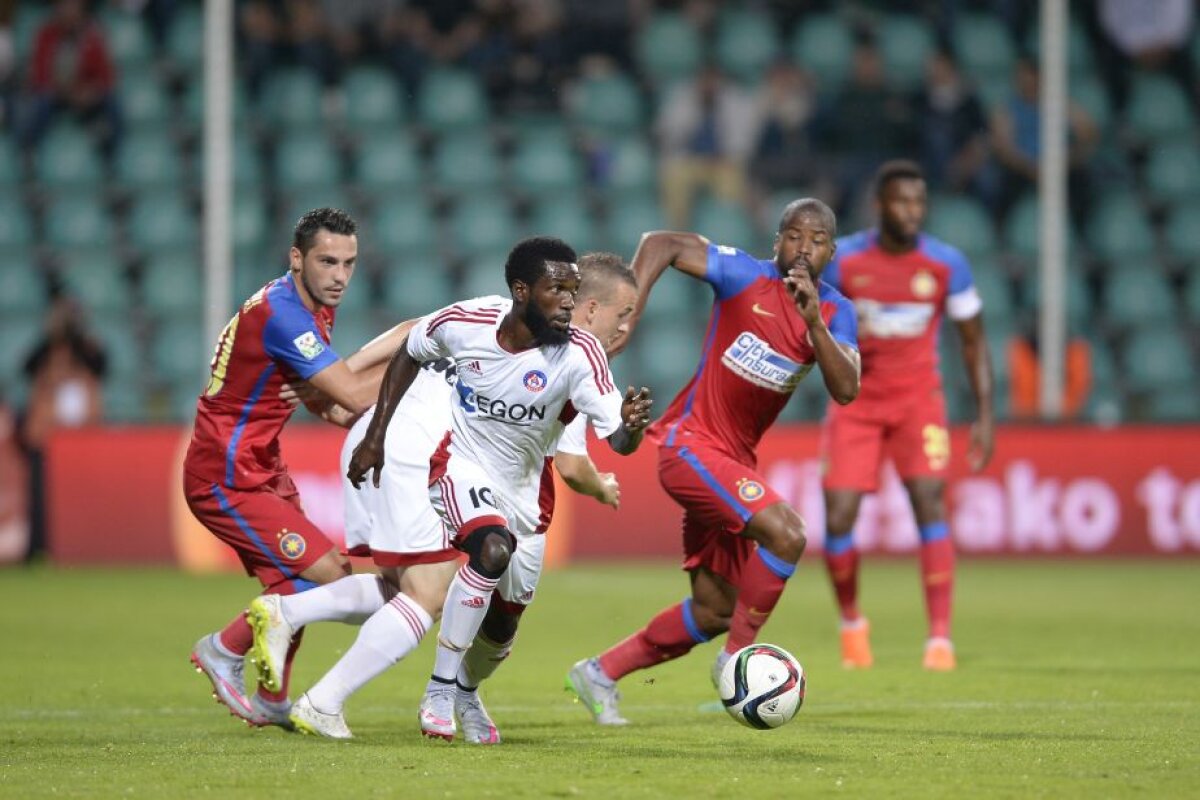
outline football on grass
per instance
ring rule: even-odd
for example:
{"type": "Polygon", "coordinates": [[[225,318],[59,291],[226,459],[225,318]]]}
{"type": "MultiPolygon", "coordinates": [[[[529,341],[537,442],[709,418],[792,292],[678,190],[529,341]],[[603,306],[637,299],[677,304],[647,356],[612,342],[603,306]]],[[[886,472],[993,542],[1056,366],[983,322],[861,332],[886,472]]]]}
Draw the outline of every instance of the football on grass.
{"type": "Polygon", "coordinates": [[[719,682],[720,698],[725,708],[734,719],[747,726],[758,729],[771,729],[780,727],[790,721],[801,707],[805,693],[805,679],[802,666],[792,655],[782,648],[769,644],[753,644],[734,653],[723,668],[719,682]]]}

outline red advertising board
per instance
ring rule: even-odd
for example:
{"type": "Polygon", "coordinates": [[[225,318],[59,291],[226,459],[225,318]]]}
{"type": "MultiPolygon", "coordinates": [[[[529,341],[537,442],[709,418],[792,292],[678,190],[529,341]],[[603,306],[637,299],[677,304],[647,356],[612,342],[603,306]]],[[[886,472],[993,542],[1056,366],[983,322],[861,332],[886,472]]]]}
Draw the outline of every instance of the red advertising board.
{"type": "MultiPolygon", "coordinates": [[[[1097,428],[1006,426],[999,431],[995,458],[984,474],[971,475],[963,463],[967,431],[955,430],[951,481],[947,494],[949,520],[961,553],[987,555],[1135,555],[1200,553],[1200,426],[1097,428]]],[[[193,520],[181,500],[179,469],[188,431],[172,427],[152,428],[102,428],[61,433],[51,443],[47,460],[51,555],[61,563],[179,563],[192,568],[237,568],[229,552],[193,520]]],[[[560,555],[578,558],[677,557],[680,511],[658,486],[654,448],[650,445],[628,458],[617,457],[603,444],[591,448],[600,468],[617,472],[623,488],[620,512],[561,490],[551,540],[560,555]]],[[[823,535],[817,429],[811,425],[775,428],[761,444],[760,470],[770,484],[798,508],[808,522],[811,548],[819,549],[823,535]]],[[[341,538],[342,490],[336,462],[342,436],[335,428],[297,425],[284,435],[283,450],[311,518],[337,540],[341,538]]],[[[902,485],[886,468],[880,492],[864,501],[855,536],[867,552],[904,553],[917,547],[917,536],[902,485]]]]}

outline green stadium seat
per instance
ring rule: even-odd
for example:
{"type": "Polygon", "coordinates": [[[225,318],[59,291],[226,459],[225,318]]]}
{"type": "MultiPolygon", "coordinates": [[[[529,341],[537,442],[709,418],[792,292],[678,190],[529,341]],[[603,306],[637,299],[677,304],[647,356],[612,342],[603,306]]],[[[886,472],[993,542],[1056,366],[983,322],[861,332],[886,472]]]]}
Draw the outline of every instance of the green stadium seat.
{"type": "Polygon", "coordinates": [[[748,82],[759,79],[768,67],[778,56],[781,49],[777,27],[766,13],[738,9],[724,12],[720,15],[716,28],[715,54],[717,62],[724,71],[739,81],[748,82]]]}
{"type": "Polygon", "coordinates": [[[18,154],[17,147],[11,137],[2,137],[0,141],[0,186],[11,190],[22,180],[22,171],[21,160],[18,154]]]}
{"type": "MultiPolygon", "coordinates": [[[[184,92],[182,111],[183,121],[197,129],[202,125],[205,116],[204,107],[204,81],[199,75],[194,79],[188,82],[184,92]]],[[[249,122],[251,105],[244,84],[236,80],[231,87],[233,92],[232,101],[235,130],[249,122]]]]}
{"type": "Polygon", "coordinates": [[[375,247],[388,254],[391,259],[424,258],[438,245],[438,233],[436,221],[422,193],[413,192],[393,196],[378,204],[372,217],[370,246],[375,247]]]}
{"type": "Polygon", "coordinates": [[[998,324],[1010,325],[1015,313],[1011,280],[991,260],[982,260],[972,264],[972,278],[983,303],[984,320],[988,323],[996,319],[998,324]]]}
{"type": "Polygon", "coordinates": [[[130,242],[136,247],[146,252],[177,248],[194,248],[198,246],[201,220],[198,213],[188,206],[180,192],[169,190],[144,193],[135,200],[130,212],[128,229],[130,242]]]}
{"type": "Polygon", "coordinates": [[[1125,121],[1134,136],[1144,141],[1160,143],[1169,139],[1186,137],[1194,133],[1195,121],[1192,117],[1187,99],[1180,87],[1166,76],[1153,74],[1140,74],[1135,76],[1131,87],[1129,103],[1125,115],[1125,121]]]}
{"type": "Polygon", "coordinates": [[[11,403],[17,400],[14,390],[27,388],[27,382],[23,374],[24,364],[32,349],[42,337],[44,330],[42,315],[25,312],[6,314],[0,318],[0,340],[6,344],[0,351],[0,384],[3,388],[3,397],[6,402],[11,403]]]}
{"type": "Polygon", "coordinates": [[[132,129],[164,127],[171,121],[172,113],[168,96],[152,70],[142,70],[123,74],[119,86],[122,109],[125,121],[132,129]]]}
{"type": "MultiPolygon", "coordinates": [[[[385,330],[367,313],[342,313],[340,308],[332,332],[331,341],[333,348],[342,358],[346,358],[376,337],[385,330]]],[[[354,286],[346,296],[346,299],[358,289],[364,289],[364,286],[354,286]]]]}
{"type": "MultiPolygon", "coordinates": [[[[1019,200],[1010,212],[1004,226],[1004,240],[1007,247],[1014,255],[1027,261],[1035,260],[1040,248],[1039,239],[1039,206],[1036,196],[1030,194],[1019,200]]],[[[1068,223],[1066,231],[1068,253],[1075,252],[1077,245],[1073,230],[1068,223]]]]}
{"type": "Polygon", "coordinates": [[[1183,297],[1183,302],[1186,315],[1190,324],[1194,326],[1200,325],[1200,270],[1192,270],[1183,297]]]}
{"type": "Polygon", "coordinates": [[[26,313],[31,314],[41,314],[47,306],[48,300],[47,284],[44,276],[28,250],[9,247],[4,247],[6,257],[0,264],[0,318],[26,313]]]}
{"type": "Polygon", "coordinates": [[[510,296],[504,274],[504,267],[510,247],[506,246],[488,250],[481,250],[468,260],[458,282],[456,299],[480,297],[489,295],[510,296]]]}
{"type": "Polygon", "coordinates": [[[199,317],[179,316],[161,319],[149,341],[149,362],[154,375],[161,380],[173,383],[186,383],[196,395],[202,390],[214,344],[206,340],[203,323],[199,317]]]}
{"type": "MultiPolygon", "coordinates": [[[[353,214],[355,209],[345,189],[340,185],[329,185],[313,185],[305,187],[298,187],[288,194],[282,208],[283,216],[281,226],[289,232],[303,215],[317,208],[328,207],[341,209],[353,214]]],[[[290,236],[287,243],[290,247],[290,236]]]]}
{"type": "Polygon", "coordinates": [[[517,190],[534,195],[558,192],[581,191],[583,187],[583,167],[572,149],[570,141],[564,130],[551,129],[541,133],[535,132],[527,134],[518,141],[510,163],[511,185],[517,190]]]}
{"type": "Polygon", "coordinates": [[[1162,144],[1151,151],[1145,173],[1145,186],[1155,201],[1171,204],[1200,199],[1200,153],[1194,141],[1176,141],[1162,144]]]}
{"type": "Polygon", "coordinates": [[[167,36],[166,51],[172,59],[188,72],[195,74],[199,71],[203,58],[204,36],[204,26],[203,11],[200,4],[183,3],[175,13],[167,36]]]}
{"type": "MultiPolygon", "coordinates": [[[[1069,324],[1076,327],[1084,326],[1095,313],[1096,306],[1082,268],[1073,262],[1066,271],[1067,317],[1069,324]]],[[[1031,268],[1026,279],[1020,283],[1026,312],[1032,315],[1036,315],[1041,306],[1041,287],[1040,276],[1037,270],[1031,268]]]]}
{"type": "Polygon", "coordinates": [[[928,232],[961,250],[971,259],[994,253],[997,244],[992,220],[985,208],[977,200],[965,195],[941,195],[933,198],[931,203],[928,224],[928,232]]]}
{"type": "Polygon", "coordinates": [[[132,287],[126,276],[124,268],[112,254],[100,250],[78,249],[61,254],[58,275],[68,293],[79,300],[86,309],[94,314],[124,313],[133,307],[132,287]]]}
{"type": "Polygon", "coordinates": [[[1195,422],[1200,416],[1197,404],[1197,398],[1200,394],[1200,383],[1194,381],[1180,384],[1166,391],[1154,391],[1148,397],[1148,406],[1151,419],[1158,422],[1195,422]]]}
{"type": "Polygon", "coordinates": [[[156,254],[145,263],[141,278],[142,298],[148,311],[155,316],[163,317],[184,314],[196,315],[203,313],[204,301],[203,275],[200,262],[196,255],[185,251],[164,251],[156,254]]]}
{"type": "Polygon", "coordinates": [[[404,119],[404,107],[403,96],[397,81],[390,72],[379,68],[359,66],[353,69],[344,79],[345,105],[344,123],[355,132],[369,132],[378,134],[379,130],[398,126],[404,119]]]}
{"type": "Polygon", "coordinates": [[[631,255],[637,247],[643,233],[655,230],[663,230],[667,228],[665,216],[655,195],[629,195],[609,204],[607,230],[608,248],[620,254],[631,255]]]}
{"type": "Polygon", "coordinates": [[[398,253],[389,265],[385,266],[381,276],[387,312],[394,316],[396,322],[427,315],[459,299],[456,295],[450,273],[436,257],[410,257],[398,253]]]}
{"type": "Polygon", "coordinates": [[[995,16],[984,14],[963,14],[956,22],[953,33],[954,49],[966,71],[976,79],[1009,77],[1016,59],[1013,44],[1005,25],[995,16]]]}
{"type": "Polygon", "coordinates": [[[53,189],[72,189],[98,187],[103,182],[103,168],[93,138],[80,128],[72,125],[55,125],[38,146],[35,158],[35,177],[43,187],[53,189]]]}
{"type": "Polygon", "coordinates": [[[703,340],[703,329],[695,324],[681,324],[679,318],[646,319],[641,320],[631,340],[630,348],[634,370],[640,384],[649,386],[664,407],[687,383],[695,373],[698,366],[703,340]]]}
{"type": "Polygon", "coordinates": [[[269,231],[267,212],[260,193],[246,189],[237,189],[235,193],[231,218],[233,247],[235,251],[258,250],[268,243],[269,231]]]}
{"type": "Polygon", "coordinates": [[[110,53],[124,74],[132,74],[140,70],[150,69],[153,52],[150,36],[141,17],[134,13],[113,10],[102,15],[101,20],[110,53]]]}
{"type": "Polygon", "coordinates": [[[480,129],[486,126],[490,115],[483,88],[477,78],[466,70],[439,69],[430,72],[425,76],[417,96],[417,111],[419,123],[433,132],[466,129],[480,129]]]}
{"type": "Polygon", "coordinates": [[[47,205],[44,215],[46,244],[56,248],[105,247],[112,244],[115,238],[115,227],[113,221],[97,197],[88,193],[76,194],[56,198],[47,205]]]}
{"type": "Polygon", "coordinates": [[[641,71],[654,83],[662,85],[686,79],[696,72],[701,65],[703,49],[699,32],[682,14],[675,12],[658,12],[636,34],[635,46],[637,61],[641,71]]]}
{"type": "Polygon", "coordinates": [[[106,423],[126,424],[144,421],[147,415],[145,404],[146,393],[136,380],[120,380],[107,376],[102,386],[103,408],[103,417],[106,423]]]}
{"type": "Polygon", "coordinates": [[[128,314],[110,313],[94,313],[87,322],[87,326],[104,348],[107,360],[106,383],[135,382],[144,370],[145,360],[142,356],[137,328],[128,314]]]}
{"type": "Polygon", "coordinates": [[[1089,75],[1078,79],[1072,78],[1069,85],[1070,99],[1086,112],[1100,131],[1108,130],[1112,124],[1112,110],[1108,92],[1100,81],[1095,76],[1089,75]]]}
{"type": "Polygon", "coordinates": [[[1114,191],[1106,194],[1090,215],[1087,227],[1088,241],[1097,256],[1115,264],[1131,259],[1145,259],[1153,256],[1155,245],[1154,235],[1144,208],[1135,194],[1114,191]]]}
{"type": "Polygon", "coordinates": [[[173,143],[162,130],[146,129],[132,134],[122,140],[116,155],[115,167],[118,184],[126,188],[140,190],[162,188],[179,185],[182,181],[181,161],[173,143]]]}
{"type": "MultiPolygon", "coordinates": [[[[1174,391],[1193,385],[1197,378],[1194,354],[1190,350],[1180,331],[1172,327],[1162,327],[1154,326],[1135,330],[1128,338],[1124,348],[1123,359],[1127,384],[1132,391],[1151,393],[1174,391]]],[[[1190,395],[1195,400],[1196,394],[1190,395]]]]}
{"type": "Polygon", "coordinates": [[[1140,270],[1118,269],[1110,270],[1105,281],[1104,304],[1103,309],[1106,321],[1124,327],[1134,327],[1151,323],[1165,323],[1177,320],[1175,297],[1170,285],[1162,275],[1150,268],[1140,270]]]}
{"type": "MultiPolygon", "coordinates": [[[[1068,72],[1072,79],[1094,74],[1093,57],[1090,38],[1081,20],[1072,18],[1068,28],[1068,72]]],[[[1040,27],[1036,17],[1029,28],[1024,45],[1025,49],[1035,57],[1040,54],[1040,27]]]]}
{"type": "Polygon", "coordinates": [[[283,275],[287,268],[282,255],[278,258],[268,258],[265,253],[253,254],[248,253],[238,259],[234,269],[232,305],[236,308],[270,281],[283,275]]]}
{"type": "MultiPolygon", "coordinates": [[[[454,233],[451,243],[457,254],[469,258],[485,254],[501,252],[506,254],[515,242],[515,234],[520,229],[509,205],[501,196],[473,194],[463,198],[452,211],[448,223],[448,229],[454,233]]],[[[501,258],[500,265],[505,262],[501,258]]]]}
{"type": "Polygon", "coordinates": [[[695,206],[691,228],[701,233],[712,242],[723,245],[737,247],[753,254],[761,244],[761,237],[755,228],[750,214],[744,205],[725,202],[710,198],[704,198],[695,206]]]}
{"type": "Polygon", "coordinates": [[[836,14],[813,14],[806,16],[796,29],[792,39],[791,50],[793,59],[813,73],[823,88],[835,88],[841,85],[849,75],[854,44],[850,28],[836,14]]]}
{"type": "Polygon", "coordinates": [[[1166,248],[1173,258],[1185,260],[1195,269],[1200,269],[1200,203],[1192,203],[1176,207],[1167,219],[1165,232],[1166,248]]]}
{"type": "Polygon", "coordinates": [[[568,114],[573,124],[592,134],[626,133],[642,129],[646,123],[641,96],[635,83],[624,73],[613,73],[608,75],[583,77],[567,97],[568,114]]]}
{"type": "Polygon", "coordinates": [[[25,60],[31,53],[35,44],[37,32],[47,20],[53,7],[48,3],[17,3],[15,7],[12,22],[13,43],[21,60],[25,60]]]}
{"type": "Polygon", "coordinates": [[[473,131],[465,130],[445,135],[438,144],[432,163],[432,183],[437,189],[454,193],[480,191],[489,191],[499,186],[501,179],[501,163],[497,155],[492,139],[487,129],[473,131]]]}
{"type": "Polygon", "coordinates": [[[317,77],[312,71],[300,68],[284,68],[271,73],[264,82],[261,109],[264,115],[262,120],[280,131],[294,130],[302,126],[320,125],[322,118],[322,87],[317,77]]]}
{"type": "Polygon", "coordinates": [[[904,14],[890,14],[880,25],[877,31],[880,49],[889,81],[900,88],[917,88],[924,78],[925,64],[933,50],[934,42],[930,27],[917,17],[904,14]]]}
{"type": "Polygon", "coordinates": [[[648,320],[675,321],[690,324],[699,319],[706,319],[711,308],[712,294],[705,284],[674,269],[667,269],[652,288],[644,313],[644,318],[648,320]]]}
{"type": "Polygon", "coordinates": [[[0,195],[0,248],[4,249],[6,255],[13,250],[20,250],[29,246],[32,242],[32,220],[18,193],[13,192],[0,195]]]}
{"type": "Polygon", "coordinates": [[[405,132],[372,134],[359,143],[353,163],[352,170],[355,182],[364,190],[380,192],[419,187],[422,183],[421,162],[414,142],[411,136],[405,132]]]}
{"type": "Polygon", "coordinates": [[[533,207],[528,227],[530,235],[549,235],[562,238],[580,253],[598,249],[601,244],[594,215],[580,195],[569,195],[541,199],[533,207]]]}
{"type": "Polygon", "coordinates": [[[657,165],[652,148],[643,136],[633,134],[608,142],[603,145],[609,149],[609,167],[602,179],[603,188],[614,194],[636,193],[645,195],[656,191],[657,165]]]}
{"type": "Polygon", "coordinates": [[[275,154],[275,177],[277,186],[285,190],[337,184],[343,180],[339,154],[327,137],[318,132],[293,134],[282,139],[277,146],[275,154]]]}

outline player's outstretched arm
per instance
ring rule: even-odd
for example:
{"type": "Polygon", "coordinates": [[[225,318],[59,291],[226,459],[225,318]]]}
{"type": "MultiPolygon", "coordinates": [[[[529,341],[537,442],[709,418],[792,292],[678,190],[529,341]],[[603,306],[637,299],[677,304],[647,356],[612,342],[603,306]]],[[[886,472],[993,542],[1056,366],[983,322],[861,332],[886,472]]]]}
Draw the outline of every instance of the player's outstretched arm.
{"type": "Polygon", "coordinates": [[[402,398],[419,373],[420,365],[408,352],[406,336],[404,343],[393,354],[379,388],[375,412],[362,440],[352,454],[347,474],[353,485],[358,488],[369,470],[372,474],[372,484],[379,488],[381,471],[384,463],[384,444],[387,428],[402,398]]]}
{"type": "Polygon", "coordinates": [[[828,393],[838,404],[845,405],[856,399],[860,389],[861,365],[859,354],[856,348],[835,340],[821,314],[818,291],[807,269],[792,269],[783,280],[792,295],[797,309],[806,324],[810,341],[828,393]]]}
{"type": "Polygon", "coordinates": [[[591,497],[615,509],[619,507],[620,491],[618,482],[614,473],[600,473],[589,456],[562,451],[557,451],[554,461],[555,468],[568,486],[577,493],[591,497]]]}
{"type": "MultiPolygon", "coordinates": [[[[703,278],[706,273],[709,241],[704,237],[694,233],[663,231],[654,231],[643,234],[631,264],[639,289],[637,303],[628,323],[631,335],[646,305],[652,287],[666,269],[671,266],[694,277],[703,278]]],[[[629,339],[628,335],[621,344],[610,353],[610,358],[621,352],[629,339]]]]}
{"type": "Polygon", "coordinates": [[[614,452],[623,455],[628,455],[636,451],[641,442],[646,427],[649,423],[653,401],[650,390],[645,386],[637,390],[628,386],[622,406],[622,425],[606,439],[614,452]]]}
{"type": "Polygon", "coordinates": [[[982,313],[956,322],[962,346],[962,354],[977,407],[977,418],[971,428],[968,463],[975,472],[984,469],[990,460],[994,446],[993,377],[991,360],[982,322],[982,313]]]}

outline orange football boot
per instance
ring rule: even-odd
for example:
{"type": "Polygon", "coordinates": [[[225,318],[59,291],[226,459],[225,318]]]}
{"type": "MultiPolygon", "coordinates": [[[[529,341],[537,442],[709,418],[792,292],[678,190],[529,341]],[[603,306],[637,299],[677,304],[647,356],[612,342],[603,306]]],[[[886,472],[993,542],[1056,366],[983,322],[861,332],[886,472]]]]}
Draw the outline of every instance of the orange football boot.
{"type": "Polygon", "coordinates": [[[873,657],[870,646],[869,635],[870,626],[868,620],[864,617],[852,623],[843,623],[841,633],[842,666],[846,669],[866,669],[871,667],[873,663],[873,657]]]}
{"type": "Polygon", "coordinates": [[[928,670],[937,671],[951,671],[956,669],[956,658],[953,645],[948,638],[937,637],[927,640],[925,648],[923,662],[923,667],[928,670]]]}

